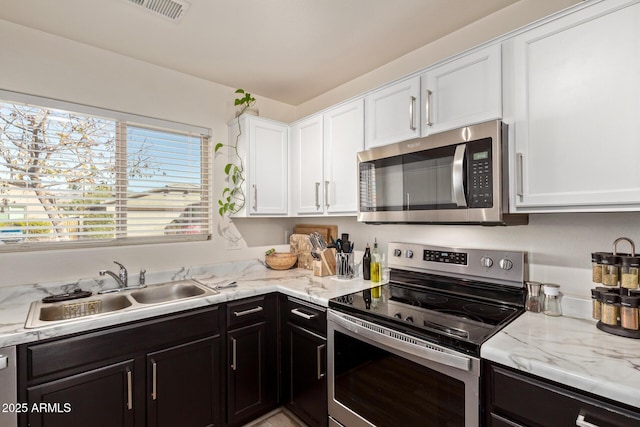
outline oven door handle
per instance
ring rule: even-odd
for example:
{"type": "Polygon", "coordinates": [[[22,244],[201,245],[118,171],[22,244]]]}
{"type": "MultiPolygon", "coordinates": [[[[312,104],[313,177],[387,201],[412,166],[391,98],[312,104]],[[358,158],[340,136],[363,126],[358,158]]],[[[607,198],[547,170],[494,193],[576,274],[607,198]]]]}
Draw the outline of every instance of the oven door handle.
{"type": "Polygon", "coordinates": [[[453,192],[455,204],[459,207],[467,207],[467,202],[464,189],[464,161],[466,148],[466,144],[461,144],[456,147],[453,160],[452,175],[453,192]]]}
{"type": "Polygon", "coordinates": [[[386,346],[391,349],[396,349],[403,352],[444,365],[466,371],[472,371],[472,358],[457,354],[452,354],[448,349],[440,347],[434,344],[394,330],[363,320],[329,311],[328,314],[328,321],[340,326],[345,329],[354,333],[358,337],[363,337],[386,346]]]}

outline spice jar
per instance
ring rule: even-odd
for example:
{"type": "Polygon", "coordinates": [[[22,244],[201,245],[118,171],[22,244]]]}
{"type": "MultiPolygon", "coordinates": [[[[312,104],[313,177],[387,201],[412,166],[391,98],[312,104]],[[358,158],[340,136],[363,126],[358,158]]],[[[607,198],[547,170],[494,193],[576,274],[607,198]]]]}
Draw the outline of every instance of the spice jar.
{"type": "Polygon", "coordinates": [[[525,310],[533,312],[538,313],[542,311],[542,299],[540,293],[542,285],[541,283],[532,281],[528,281],[530,282],[526,282],[527,288],[527,298],[525,306],[525,310]]]}
{"type": "Polygon", "coordinates": [[[639,329],[639,315],[640,297],[632,296],[620,296],[620,316],[621,326],[626,329],[637,330],[639,329]]]}
{"type": "Polygon", "coordinates": [[[559,285],[553,284],[543,284],[545,297],[544,302],[544,307],[543,311],[545,315],[554,316],[562,316],[561,301],[560,303],[561,295],[559,289],[559,285]]]}
{"type": "Polygon", "coordinates": [[[621,265],[620,270],[621,280],[621,286],[628,289],[634,289],[638,288],[640,268],[640,257],[626,256],[621,258],[621,265]]]}
{"type": "Polygon", "coordinates": [[[602,283],[602,266],[601,262],[603,254],[599,252],[595,252],[591,254],[592,262],[592,281],[595,283],[602,283]]]}
{"type": "Polygon", "coordinates": [[[606,292],[602,294],[602,309],[601,322],[605,324],[610,325],[616,326],[618,324],[619,312],[619,308],[620,296],[615,293],[610,292],[606,292]]]}
{"type": "Polygon", "coordinates": [[[620,257],[613,255],[606,255],[601,258],[602,270],[602,284],[606,286],[618,286],[619,276],[619,271],[620,257]]]}
{"type": "Polygon", "coordinates": [[[597,289],[591,289],[592,305],[592,318],[596,320],[601,320],[602,310],[601,291],[597,289]]]}

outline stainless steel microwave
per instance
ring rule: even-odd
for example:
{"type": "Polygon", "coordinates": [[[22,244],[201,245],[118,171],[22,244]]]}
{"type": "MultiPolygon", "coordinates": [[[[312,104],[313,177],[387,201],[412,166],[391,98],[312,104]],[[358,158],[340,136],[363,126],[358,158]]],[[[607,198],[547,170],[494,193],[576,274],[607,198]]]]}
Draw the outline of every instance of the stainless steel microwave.
{"type": "Polygon", "coordinates": [[[508,162],[507,125],[496,120],[376,148],[357,153],[359,177],[358,221],[370,223],[434,223],[500,225],[528,224],[528,216],[524,214],[508,214],[508,162]]]}

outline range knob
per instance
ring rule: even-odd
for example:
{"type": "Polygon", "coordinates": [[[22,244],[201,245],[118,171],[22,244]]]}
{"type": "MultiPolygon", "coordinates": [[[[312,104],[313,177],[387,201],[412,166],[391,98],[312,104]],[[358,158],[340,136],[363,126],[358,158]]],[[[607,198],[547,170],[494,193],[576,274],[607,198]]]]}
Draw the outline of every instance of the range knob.
{"type": "Polygon", "coordinates": [[[394,317],[400,319],[402,319],[402,317],[401,313],[398,312],[394,314],[394,317]]]}
{"type": "Polygon", "coordinates": [[[396,257],[400,257],[402,253],[403,252],[399,249],[394,249],[393,255],[396,257]]]}
{"type": "Polygon", "coordinates": [[[409,316],[405,318],[405,321],[412,323],[414,323],[414,320],[412,316],[409,316]]]}
{"type": "Polygon", "coordinates": [[[407,250],[406,253],[406,258],[413,258],[414,253],[413,252],[412,250],[407,250]]]}
{"type": "Polygon", "coordinates": [[[493,262],[492,258],[488,257],[489,256],[485,256],[481,258],[480,262],[483,267],[488,268],[492,267],[493,266],[493,262]]]}
{"type": "Polygon", "coordinates": [[[509,270],[513,268],[513,263],[511,260],[504,258],[499,261],[499,267],[504,270],[509,270]]]}

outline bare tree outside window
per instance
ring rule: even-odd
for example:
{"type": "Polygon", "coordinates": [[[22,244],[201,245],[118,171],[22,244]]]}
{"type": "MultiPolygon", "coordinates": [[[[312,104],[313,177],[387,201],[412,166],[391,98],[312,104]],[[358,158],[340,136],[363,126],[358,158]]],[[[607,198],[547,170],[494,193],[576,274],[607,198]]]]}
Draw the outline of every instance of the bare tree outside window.
{"type": "Polygon", "coordinates": [[[26,212],[42,211],[47,215],[24,229],[26,234],[35,234],[39,239],[67,240],[84,232],[91,233],[97,224],[103,234],[109,235],[113,233],[113,213],[108,214],[92,211],[92,203],[97,207],[100,202],[111,196],[115,185],[115,121],[29,106],[4,103],[0,107],[0,175],[5,192],[14,195],[7,198],[24,207],[26,212]],[[53,234],[47,236],[37,232],[46,230],[53,234]]]}

